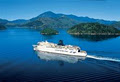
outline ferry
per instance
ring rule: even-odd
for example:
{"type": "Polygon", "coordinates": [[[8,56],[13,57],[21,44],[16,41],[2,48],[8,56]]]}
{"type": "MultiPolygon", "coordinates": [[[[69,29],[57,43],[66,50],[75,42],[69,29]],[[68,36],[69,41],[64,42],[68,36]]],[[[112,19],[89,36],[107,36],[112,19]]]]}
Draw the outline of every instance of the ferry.
{"type": "Polygon", "coordinates": [[[62,40],[60,40],[58,44],[53,43],[45,41],[39,42],[38,41],[37,45],[33,45],[35,51],[49,53],[61,54],[66,55],[78,56],[85,57],[87,56],[87,52],[80,49],[80,47],[71,45],[64,45],[62,40]]]}

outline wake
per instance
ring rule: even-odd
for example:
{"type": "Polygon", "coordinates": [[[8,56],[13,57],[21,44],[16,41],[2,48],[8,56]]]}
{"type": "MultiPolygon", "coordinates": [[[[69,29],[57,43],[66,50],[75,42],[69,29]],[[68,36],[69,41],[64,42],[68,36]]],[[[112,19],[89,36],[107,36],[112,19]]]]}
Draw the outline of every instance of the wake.
{"type": "Polygon", "coordinates": [[[91,55],[87,55],[87,58],[91,58],[99,60],[112,61],[116,62],[120,62],[120,59],[113,58],[105,57],[95,56],[91,55]]]}

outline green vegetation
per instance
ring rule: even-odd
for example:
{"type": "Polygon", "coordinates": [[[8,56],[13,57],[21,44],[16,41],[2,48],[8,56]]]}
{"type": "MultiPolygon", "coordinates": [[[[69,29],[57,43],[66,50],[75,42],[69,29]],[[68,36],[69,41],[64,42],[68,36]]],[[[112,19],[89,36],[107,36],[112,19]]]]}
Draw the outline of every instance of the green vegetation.
{"type": "Polygon", "coordinates": [[[38,28],[42,25],[44,24],[40,21],[32,21],[34,22],[29,22],[22,25],[20,26],[29,27],[37,27],[38,28]]]}
{"type": "Polygon", "coordinates": [[[2,30],[6,29],[6,27],[2,25],[0,25],[0,30],[2,30]]]}
{"type": "Polygon", "coordinates": [[[120,21],[117,22],[113,24],[112,25],[117,28],[120,28],[120,21]]]}
{"type": "Polygon", "coordinates": [[[75,15],[58,14],[57,14],[50,11],[46,12],[45,12],[41,14],[40,15],[33,18],[27,20],[23,19],[21,19],[10,21],[4,19],[0,19],[0,24],[2,24],[8,27],[24,27],[36,29],[41,29],[41,27],[46,28],[44,27],[57,28],[69,28],[77,24],[82,23],[87,23],[92,22],[90,23],[97,22],[98,22],[102,24],[110,25],[115,23],[118,21],[109,21],[105,20],[97,19],[86,17],[79,17],[75,15]]]}
{"type": "Polygon", "coordinates": [[[58,34],[58,31],[54,29],[50,28],[44,28],[41,32],[41,34],[48,35],[53,35],[58,34]]]}
{"type": "Polygon", "coordinates": [[[67,31],[69,34],[78,35],[86,34],[89,35],[120,35],[120,30],[117,29],[112,26],[108,26],[103,24],[95,23],[81,23],[79,24],[74,26],[67,31]]]}
{"type": "Polygon", "coordinates": [[[34,21],[30,21],[27,23],[21,25],[21,26],[30,27],[44,28],[46,27],[55,28],[70,28],[70,27],[75,25],[79,23],[78,22],[69,18],[65,17],[53,18],[48,17],[44,17],[42,18],[38,18],[38,19],[34,21]]]}

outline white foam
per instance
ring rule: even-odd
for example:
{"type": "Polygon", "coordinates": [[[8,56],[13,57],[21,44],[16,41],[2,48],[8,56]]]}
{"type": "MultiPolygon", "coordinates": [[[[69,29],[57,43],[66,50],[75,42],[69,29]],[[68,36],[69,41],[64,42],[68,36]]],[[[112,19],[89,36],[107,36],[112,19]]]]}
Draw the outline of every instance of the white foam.
{"type": "Polygon", "coordinates": [[[120,62],[120,59],[111,58],[107,57],[102,57],[90,55],[87,55],[88,58],[94,58],[92,59],[102,60],[111,61],[120,62]]]}

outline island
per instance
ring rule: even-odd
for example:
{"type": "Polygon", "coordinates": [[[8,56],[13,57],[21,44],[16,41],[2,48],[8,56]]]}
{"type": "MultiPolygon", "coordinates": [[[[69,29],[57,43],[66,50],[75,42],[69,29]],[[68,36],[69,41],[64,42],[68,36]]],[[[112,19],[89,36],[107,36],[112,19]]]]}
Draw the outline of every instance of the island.
{"type": "Polygon", "coordinates": [[[106,25],[98,23],[81,23],[77,25],[76,25],[69,29],[68,30],[67,32],[70,34],[75,35],[120,35],[120,30],[119,30],[116,28],[112,26],[108,25],[106,25]]]}
{"type": "Polygon", "coordinates": [[[43,31],[42,29],[40,33],[44,35],[55,35],[59,33],[58,31],[52,28],[44,28],[43,31]]]}
{"type": "Polygon", "coordinates": [[[5,30],[6,28],[4,25],[0,25],[0,30],[5,30]]]}

